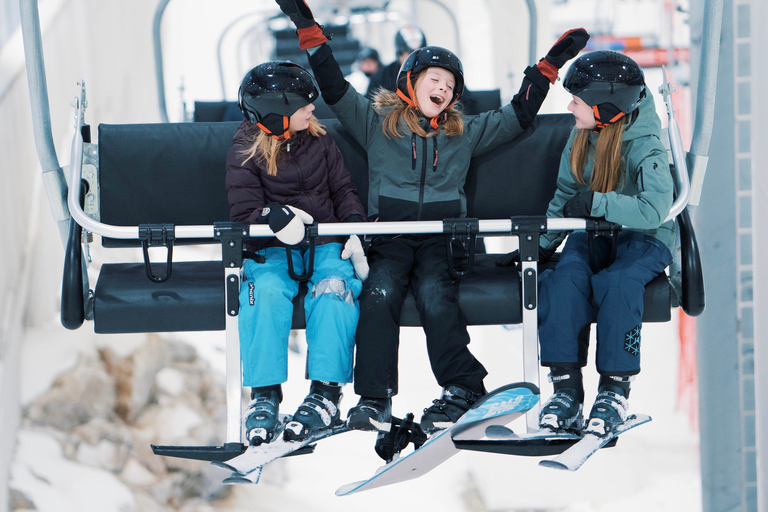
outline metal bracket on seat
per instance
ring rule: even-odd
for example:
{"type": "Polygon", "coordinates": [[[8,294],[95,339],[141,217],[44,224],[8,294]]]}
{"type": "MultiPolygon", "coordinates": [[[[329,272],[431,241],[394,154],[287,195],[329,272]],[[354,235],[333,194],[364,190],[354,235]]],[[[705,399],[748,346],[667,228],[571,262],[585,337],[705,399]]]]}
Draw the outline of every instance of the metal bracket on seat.
{"type": "MultiPolygon", "coordinates": [[[[225,269],[238,269],[242,267],[243,259],[243,242],[250,237],[249,230],[249,224],[241,222],[216,222],[214,225],[214,238],[221,242],[222,254],[222,263],[225,269]]],[[[229,273],[226,278],[225,291],[226,295],[227,313],[230,316],[237,316],[239,312],[239,295],[240,281],[238,273],[229,273]]]]}
{"type": "MultiPolygon", "coordinates": [[[[533,216],[527,217],[511,217],[512,227],[512,234],[518,236],[520,263],[529,263],[538,261],[539,255],[539,239],[541,235],[547,232],[547,224],[546,217],[539,217],[533,216]]],[[[536,265],[521,265],[522,275],[522,303],[524,308],[528,310],[535,310],[537,306],[537,280],[538,270],[536,265]]]]}
{"type": "Polygon", "coordinates": [[[171,277],[172,271],[172,261],[173,243],[175,239],[175,229],[173,224],[143,224],[139,226],[139,238],[142,242],[143,253],[147,277],[152,281],[158,283],[167,281],[171,277]],[[148,248],[153,245],[161,245],[167,247],[166,271],[164,275],[156,277],[152,271],[148,248]]]}
{"type": "Polygon", "coordinates": [[[462,278],[468,276],[471,272],[473,267],[476,238],[479,231],[479,220],[472,218],[459,218],[455,219],[443,219],[443,232],[445,236],[449,271],[454,278],[462,278]],[[464,252],[464,260],[463,269],[459,270],[454,266],[454,256],[453,241],[460,243],[464,252]]]}

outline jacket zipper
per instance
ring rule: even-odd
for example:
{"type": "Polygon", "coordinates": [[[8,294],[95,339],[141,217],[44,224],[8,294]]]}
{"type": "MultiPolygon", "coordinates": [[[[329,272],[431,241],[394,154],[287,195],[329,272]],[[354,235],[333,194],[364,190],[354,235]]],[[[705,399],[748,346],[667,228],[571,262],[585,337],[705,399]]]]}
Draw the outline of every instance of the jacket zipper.
{"type": "MultiPolygon", "coordinates": [[[[423,149],[422,166],[420,183],[419,198],[418,208],[417,215],[417,220],[422,220],[422,211],[423,207],[425,186],[427,167],[427,156],[428,152],[427,143],[427,139],[424,137],[422,137],[423,144],[423,149]]],[[[414,145],[415,148],[415,142],[414,145]]]]}

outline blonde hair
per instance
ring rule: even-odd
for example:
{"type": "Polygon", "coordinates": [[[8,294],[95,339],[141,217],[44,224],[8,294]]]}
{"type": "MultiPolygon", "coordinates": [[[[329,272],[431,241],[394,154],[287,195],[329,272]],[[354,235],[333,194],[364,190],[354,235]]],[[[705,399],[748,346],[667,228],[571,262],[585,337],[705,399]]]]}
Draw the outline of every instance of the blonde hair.
{"type": "MultiPolygon", "coordinates": [[[[622,136],[626,122],[626,115],[617,121],[601,129],[597,141],[591,177],[591,191],[606,193],[616,190],[623,177],[623,163],[621,153],[622,136]]],[[[570,162],[572,172],[577,182],[581,184],[586,184],[584,177],[584,168],[586,164],[589,151],[589,138],[591,129],[579,129],[571,149],[570,162]]]]}
{"type": "MultiPolygon", "coordinates": [[[[277,164],[281,161],[284,156],[284,152],[282,148],[284,139],[277,139],[267,134],[254,124],[250,124],[246,129],[247,135],[254,140],[253,144],[243,152],[244,157],[243,166],[248,160],[258,158],[266,165],[268,174],[274,177],[277,173],[277,164]]],[[[308,132],[313,136],[319,136],[327,134],[325,128],[314,115],[310,118],[308,132]]],[[[289,129],[289,133],[292,138],[296,133],[289,129]]]]}
{"type": "MultiPolygon", "coordinates": [[[[382,126],[383,133],[389,138],[400,138],[404,136],[399,130],[401,119],[410,131],[422,137],[430,137],[439,134],[439,129],[428,133],[419,123],[419,115],[416,109],[408,104],[395,93],[382,88],[375,93],[373,100],[373,107],[376,112],[385,116],[382,126]]],[[[463,134],[464,124],[461,109],[455,104],[443,111],[438,120],[439,126],[443,128],[447,136],[455,136],[463,134]]],[[[423,71],[411,78],[414,83],[418,84],[423,75],[423,71]]]]}

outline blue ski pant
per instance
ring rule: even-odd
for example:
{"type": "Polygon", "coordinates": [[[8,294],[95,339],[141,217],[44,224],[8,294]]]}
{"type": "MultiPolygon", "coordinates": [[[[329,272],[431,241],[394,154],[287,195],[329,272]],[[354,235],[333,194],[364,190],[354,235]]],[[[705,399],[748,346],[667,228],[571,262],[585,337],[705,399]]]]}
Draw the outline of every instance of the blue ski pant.
{"type": "MultiPolygon", "coordinates": [[[[264,250],[265,260],[262,264],[248,258],[243,267],[245,276],[240,291],[239,329],[244,386],[256,387],[280,384],[287,380],[288,360],[288,346],[293,314],[293,299],[299,292],[299,283],[291,278],[288,272],[288,262],[285,247],[271,247],[264,250]]],[[[344,383],[351,382],[356,327],[359,315],[358,297],[363,283],[355,276],[352,264],[340,258],[341,243],[329,243],[316,246],[313,273],[308,283],[308,290],[304,302],[306,323],[307,357],[305,375],[307,379],[344,383]]],[[[302,274],[308,268],[309,250],[305,247],[291,249],[295,274],[302,274]]]]}
{"type": "MultiPolygon", "coordinates": [[[[643,312],[643,297],[645,285],[665,269],[672,259],[669,249],[655,238],[636,232],[625,232],[620,235],[615,261],[595,274],[590,267],[588,236],[586,232],[577,232],[570,235],[555,268],[542,272],[539,281],[539,335],[542,366],[576,368],[586,366],[588,337],[579,337],[580,332],[589,326],[595,317],[597,329],[596,366],[599,374],[622,376],[634,375],[640,372],[640,335],[643,312]]],[[[610,241],[604,237],[596,237],[593,248],[600,267],[608,264],[611,252],[610,241]]]]}

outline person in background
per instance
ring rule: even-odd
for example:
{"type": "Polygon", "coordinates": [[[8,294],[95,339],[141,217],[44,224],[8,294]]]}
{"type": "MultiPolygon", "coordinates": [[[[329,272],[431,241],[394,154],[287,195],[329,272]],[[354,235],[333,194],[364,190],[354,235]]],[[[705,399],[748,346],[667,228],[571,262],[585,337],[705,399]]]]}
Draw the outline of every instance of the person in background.
{"type": "Polygon", "coordinates": [[[382,88],[393,92],[397,90],[397,80],[399,71],[406,58],[415,50],[427,46],[427,40],[422,30],[413,25],[406,25],[397,31],[394,39],[396,60],[387,65],[379,68],[378,72],[371,76],[368,88],[365,94],[367,98],[372,99],[381,87],[382,88]]]}
{"type": "Polygon", "coordinates": [[[359,92],[367,91],[371,77],[381,68],[381,63],[378,51],[370,47],[364,47],[359,50],[355,65],[356,69],[349,75],[346,78],[355,89],[359,92]]]}
{"type": "MultiPolygon", "coordinates": [[[[296,274],[304,274],[309,268],[309,249],[304,240],[305,223],[365,221],[366,216],[353,183],[334,140],[312,114],[319,92],[315,81],[305,69],[287,61],[274,61],[256,66],[245,75],[240,86],[238,103],[245,119],[239,127],[227,156],[225,183],[232,220],[253,224],[267,223],[276,238],[253,238],[246,243],[250,256],[243,264],[244,278],[240,292],[239,326],[244,385],[251,387],[251,399],[245,419],[246,438],[252,446],[273,440],[280,427],[278,411],[282,396],[281,384],[287,380],[287,352],[293,313],[292,301],[299,291],[299,283],[289,275],[290,261],[296,274]]],[[[340,237],[319,237],[315,248],[314,263],[304,303],[307,345],[306,377],[310,380],[309,392],[284,430],[285,439],[297,440],[331,427],[340,420],[341,385],[351,382],[355,333],[359,312],[357,299],[369,269],[358,237],[353,235],[346,240],[340,237]]]]}
{"type": "MultiPolygon", "coordinates": [[[[460,60],[446,48],[429,46],[413,51],[401,65],[395,92],[383,90],[372,101],[356,92],[345,80],[325,36],[304,0],[275,0],[297,27],[300,47],[308,51],[310,63],[325,100],[345,128],[367,152],[369,169],[368,218],[383,221],[418,221],[465,217],[467,209],[464,188],[471,158],[516,137],[531,125],[560,67],[585,47],[589,36],[583,28],[566,32],[536,66],[527,68],[520,92],[504,107],[475,116],[464,116],[453,106],[463,92],[464,76],[460,60]]],[[[431,369],[443,392],[421,416],[421,428],[430,432],[453,425],[486,391],[483,381],[487,371],[468,349],[470,340],[465,319],[458,305],[458,281],[451,276],[448,266],[448,253],[443,235],[409,235],[381,235],[372,239],[368,254],[370,273],[360,297],[361,314],[357,329],[354,390],[362,398],[348,413],[347,425],[354,429],[389,431],[391,422],[391,398],[398,393],[398,361],[400,312],[408,290],[412,289],[426,337],[431,369]]],[[[460,245],[453,250],[456,258],[464,258],[460,245]]]]}

